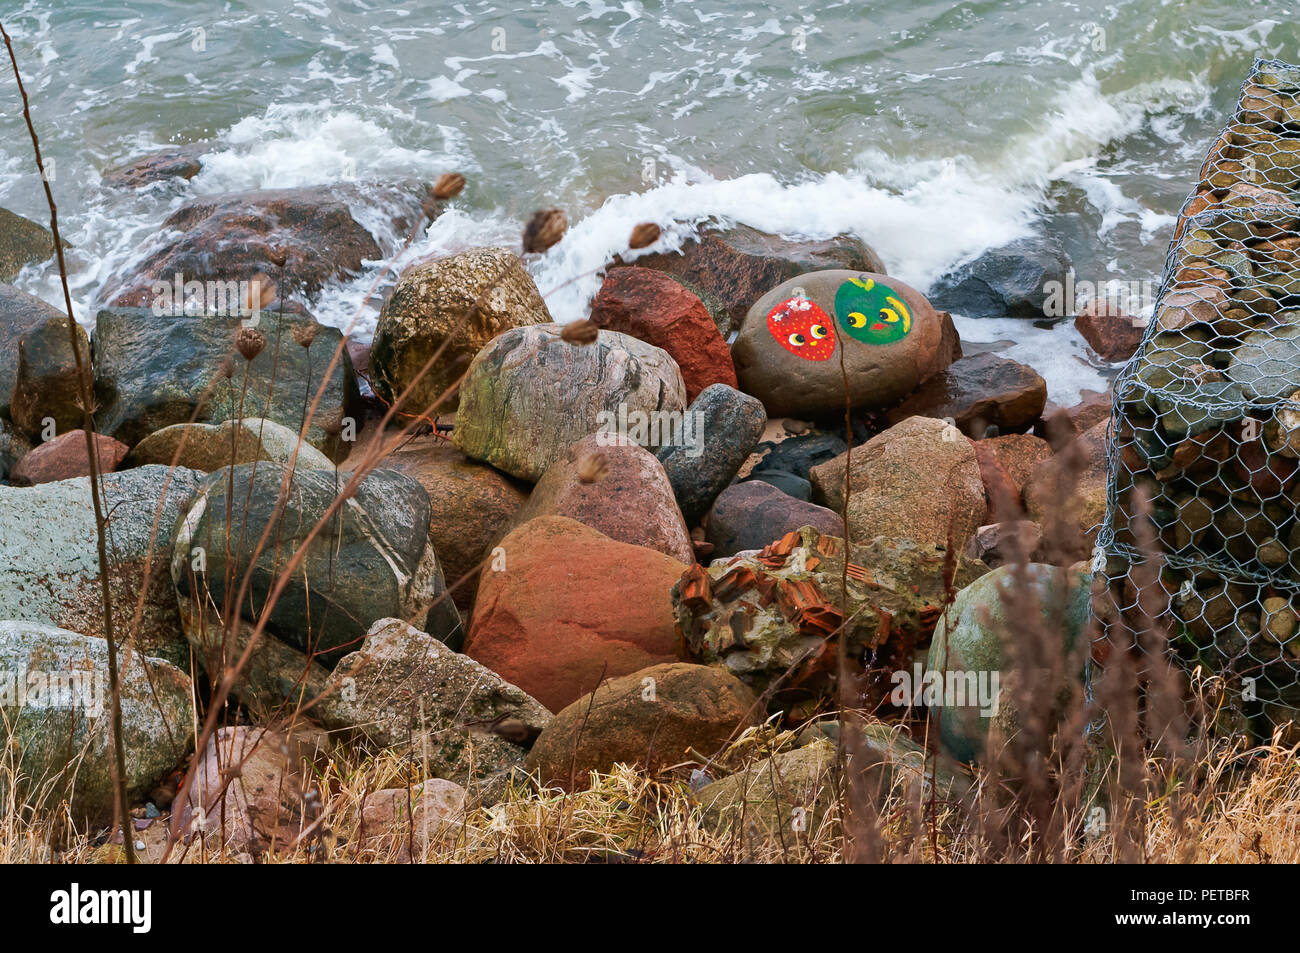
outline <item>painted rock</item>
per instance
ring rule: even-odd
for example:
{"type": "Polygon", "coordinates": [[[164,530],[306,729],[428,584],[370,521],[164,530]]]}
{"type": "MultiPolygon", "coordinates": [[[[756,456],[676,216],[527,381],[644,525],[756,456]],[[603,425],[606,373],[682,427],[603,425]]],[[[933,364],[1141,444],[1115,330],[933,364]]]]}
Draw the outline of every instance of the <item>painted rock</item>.
{"type": "Polygon", "coordinates": [[[733,346],[732,354],[741,388],[764,401],[769,416],[817,415],[843,410],[845,379],[847,373],[850,400],[856,408],[882,408],[897,401],[952,362],[952,348],[945,343],[943,320],[920,293],[896,279],[869,272],[830,270],[796,276],[773,289],[752,306],[733,346]]]}

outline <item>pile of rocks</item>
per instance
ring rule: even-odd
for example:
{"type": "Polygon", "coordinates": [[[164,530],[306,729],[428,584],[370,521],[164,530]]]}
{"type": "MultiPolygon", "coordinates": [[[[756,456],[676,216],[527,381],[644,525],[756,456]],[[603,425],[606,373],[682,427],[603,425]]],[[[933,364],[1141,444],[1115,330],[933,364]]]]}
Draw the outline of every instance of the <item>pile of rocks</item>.
{"type": "MultiPolygon", "coordinates": [[[[374,394],[428,424],[397,441],[362,397],[347,341],[309,315],[313,293],[378,251],[339,195],[316,189],[223,196],[182,205],[136,273],[121,278],[82,349],[94,377],[97,457],[108,514],[109,571],[128,691],[151,679],[169,694],[162,708],[129,712],[130,796],[165,800],[154,785],[173,769],[198,764],[182,826],[250,854],[296,843],[311,830],[321,801],[304,763],[336,744],[406,758],[427,772],[417,799],[380,791],[365,815],[377,837],[418,808],[426,832],[468,805],[490,804],[523,779],[575,789],[618,763],[708,776],[710,816],[724,817],[735,785],[710,760],[749,728],[773,717],[792,729],[836,707],[841,649],[860,700],[902,723],[927,704],[890,702],[891,676],[925,667],[943,608],[958,590],[979,605],[951,624],[952,643],[1000,667],[999,632],[980,615],[999,591],[975,588],[991,566],[1041,552],[1053,579],[1090,547],[1103,475],[1095,448],[1106,423],[1086,407],[1048,412],[1044,380],[1030,369],[985,353],[964,358],[952,321],[854,240],[796,244],[748,230],[708,231],[678,254],[652,253],[610,269],[581,339],[554,322],[521,259],[507,248],[479,248],[410,268],[385,302],[369,359],[374,394]],[[150,289],[177,270],[198,281],[268,279],[259,320],[209,310],[158,314],[150,289]],[[228,677],[240,718],[195,752],[189,703],[228,677]],[[223,790],[231,761],[246,761],[238,797],[223,790]]],[[[0,620],[0,651],[31,667],[84,652],[92,669],[105,648],[82,416],[66,318],[27,295],[0,288],[0,478],[0,620]]],[[[77,810],[99,823],[112,809],[103,732],[76,736],[91,783],[78,787],[77,810]]],[[[40,740],[54,722],[21,716],[29,798],[66,776],[61,753],[40,740]]],[[[868,724],[876,761],[915,781],[926,756],[899,731],[868,724]]],[[[120,185],[191,172],[202,156],[177,155],[125,169],[120,185]]],[[[812,732],[793,760],[824,767],[825,739],[812,732]]],[[[977,758],[980,714],[952,750],[977,758]]],[[[393,208],[417,214],[424,190],[396,190],[393,208]]],[[[959,785],[960,767],[948,765],[944,785],[959,785]]]]}
{"type": "Polygon", "coordinates": [[[1200,182],[1181,213],[1152,329],[1139,355],[1116,384],[1116,423],[1111,507],[1104,538],[1112,583],[1098,598],[1098,614],[1108,622],[1138,623],[1139,597],[1129,571],[1144,547],[1134,528],[1147,525],[1163,553],[1162,589],[1145,603],[1171,607],[1180,649],[1190,665],[1199,665],[1226,678],[1226,722],[1235,730],[1260,713],[1268,718],[1260,733],[1291,720],[1300,704],[1300,523],[1296,518],[1300,469],[1300,311],[1294,310],[1300,234],[1300,67],[1258,60],[1242,88],[1237,111],[1205,158],[1200,182]]]}

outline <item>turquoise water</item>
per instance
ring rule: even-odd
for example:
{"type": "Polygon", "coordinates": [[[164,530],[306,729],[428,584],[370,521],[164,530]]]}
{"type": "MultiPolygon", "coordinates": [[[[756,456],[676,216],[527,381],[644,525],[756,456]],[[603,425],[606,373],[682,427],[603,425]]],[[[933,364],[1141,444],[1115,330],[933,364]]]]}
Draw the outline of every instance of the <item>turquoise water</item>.
{"type": "MultiPolygon", "coordinates": [[[[144,254],[170,210],[195,194],[346,181],[389,182],[459,169],[471,179],[467,191],[408,253],[408,258],[498,241],[517,242],[520,223],[537,206],[561,205],[574,223],[568,239],[530,265],[557,318],[574,318],[600,281],[596,273],[640,219],[670,224],[670,244],[704,220],[736,221],[798,237],[854,231],[877,248],[891,272],[923,289],[942,271],[1014,237],[1050,232],[1063,240],[1082,280],[1137,282],[1159,275],[1175,213],[1191,185],[1199,158],[1228,113],[1254,54],[1300,60],[1300,30],[1290,6],[1275,2],[951,3],[921,2],[798,4],[721,2],[401,3],[319,0],[194,3],[177,0],[0,2],[0,17],[15,38],[46,152],[55,160],[55,188],[69,242],[77,316],[92,316],[110,279],[144,254]],[[169,142],[210,141],[204,172],[191,181],[126,193],[100,185],[102,171],[169,142]]],[[[1088,355],[1073,329],[967,322],[960,325],[967,340],[1011,339],[1008,353],[1039,368],[1059,401],[1102,383],[1107,368],[1088,355]]],[[[41,220],[46,217],[9,78],[0,82],[0,205],[41,220]]],[[[327,290],[315,307],[322,320],[346,324],[379,262],[360,280],[327,290]]],[[[59,299],[49,268],[31,268],[18,283],[53,302],[59,299]]],[[[355,214],[376,227],[389,255],[400,241],[363,202],[355,214]]],[[[367,334],[374,312],[365,312],[358,330],[367,334]]]]}

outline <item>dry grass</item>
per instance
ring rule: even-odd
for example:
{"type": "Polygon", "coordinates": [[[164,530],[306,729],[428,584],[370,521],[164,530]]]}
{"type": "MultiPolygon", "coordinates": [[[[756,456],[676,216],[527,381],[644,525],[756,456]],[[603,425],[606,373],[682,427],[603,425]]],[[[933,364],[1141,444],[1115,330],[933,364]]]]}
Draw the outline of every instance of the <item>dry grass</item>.
{"type": "MultiPolygon", "coordinates": [[[[572,795],[522,782],[492,807],[470,806],[426,846],[416,845],[417,863],[840,863],[847,856],[843,829],[844,799],[834,790],[827,791],[832,804],[820,824],[795,837],[760,836],[710,826],[702,806],[679,770],[656,777],[619,765],[611,773],[594,775],[589,789],[572,795]]],[[[1065,818],[1068,835],[1059,859],[1077,863],[1109,863],[1125,855],[1129,838],[1140,835],[1142,860],[1152,863],[1300,863],[1300,766],[1296,749],[1273,744],[1247,749],[1226,744],[1217,748],[1184,793],[1199,807],[1187,817],[1188,798],[1176,799],[1163,792],[1139,805],[1127,828],[1089,834],[1082,815],[1065,818]]],[[[359,842],[358,820],[361,803],[375,791],[415,783],[419,766],[392,753],[362,758],[341,751],[319,771],[317,781],[329,795],[320,837],[289,852],[253,858],[203,850],[196,840],[187,850],[175,850],[167,863],[409,863],[404,830],[377,848],[374,830],[359,842]]],[[[882,800],[878,835],[885,858],[894,862],[981,863],[1006,859],[983,832],[978,809],[948,803],[934,819],[938,835],[932,848],[927,824],[917,824],[921,808],[897,787],[882,800]]],[[[108,832],[71,834],[65,809],[19,809],[8,803],[0,820],[0,863],[121,863],[123,849],[108,843],[108,832]]],[[[789,747],[792,734],[783,733],[760,740],[748,735],[726,756],[727,767],[741,767],[771,748],[789,747]]],[[[136,836],[145,845],[138,858],[147,864],[161,861],[166,845],[166,816],[136,836]]],[[[1149,759],[1149,775],[1160,776],[1164,767],[1149,759]]],[[[996,784],[992,776],[978,778],[981,789],[996,784]]]]}

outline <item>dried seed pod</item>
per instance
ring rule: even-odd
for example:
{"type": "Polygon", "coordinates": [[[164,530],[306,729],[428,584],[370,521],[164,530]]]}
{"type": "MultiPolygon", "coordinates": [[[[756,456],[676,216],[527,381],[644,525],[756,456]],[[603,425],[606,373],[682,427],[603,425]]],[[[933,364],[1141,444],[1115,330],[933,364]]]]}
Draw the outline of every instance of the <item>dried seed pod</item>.
{"type": "Polygon", "coordinates": [[[598,452],[587,455],[579,464],[578,475],[580,482],[587,484],[598,482],[606,476],[609,468],[606,456],[598,452]]]}
{"type": "Polygon", "coordinates": [[[305,348],[310,348],[317,334],[319,326],[314,323],[296,324],[292,326],[291,333],[296,343],[305,348]]]}
{"type": "Polygon", "coordinates": [[[590,345],[597,340],[599,332],[599,326],[594,322],[588,319],[582,319],[564,325],[561,331],[561,338],[568,343],[578,345],[590,345]]]}
{"type": "Polygon", "coordinates": [[[238,330],[235,337],[235,347],[246,360],[251,362],[263,349],[266,343],[265,335],[254,327],[243,325],[238,330]]]}
{"type": "Polygon", "coordinates": [[[440,200],[447,200],[453,198],[463,190],[466,184],[466,179],[462,174],[451,172],[442,174],[436,181],[433,190],[434,198],[440,200]]]}
{"type": "Polygon", "coordinates": [[[527,224],[523,234],[523,250],[527,253],[541,253],[558,243],[563,237],[567,229],[567,217],[563,210],[556,208],[536,211],[527,224]]]}
{"type": "Polygon", "coordinates": [[[636,250],[648,247],[658,241],[661,235],[661,228],[655,223],[640,223],[634,227],[628,241],[629,249],[636,250]]]}
{"type": "Polygon", "coordinates": [[[288,252],[285,247],[279,247],[268,250],[267,257],[270,262],[279,268],[283,268],[287,262],[288,252]]]}
{"type": "Polygon", "coordinates": [[[226,355],[222,360],[219,371],[224,378],[229,379],[233,377],[235,372],[235,363],[230,355],[226,355]]]}
{"type": "Polygon", "coordinates": [[[318,417],[322,430],[330,437],[335,437],[340,434],[342,429],[343,415],[341,411],[337,409],[329,412],[323,413],[318,417]]]}

